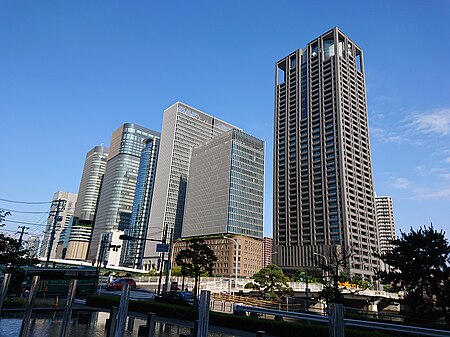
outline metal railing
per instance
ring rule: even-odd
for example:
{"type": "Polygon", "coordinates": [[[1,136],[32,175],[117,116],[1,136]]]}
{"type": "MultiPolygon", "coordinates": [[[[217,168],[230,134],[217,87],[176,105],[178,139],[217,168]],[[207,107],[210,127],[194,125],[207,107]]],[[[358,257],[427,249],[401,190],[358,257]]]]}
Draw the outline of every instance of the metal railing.
{"type": "MultiPolygon", "coordinates": [[[[353,327],[372,330],[378,330],[402,333],[417,335],[437,337],[450,337],[450,331],[427,328],[405,325],[401,325],[389,323],[377,322],[352,319],[344,319],[344,323],[346,327],[353,327]]],[[[328,324],[328,317],[319,315],[305,313],[291,312],[284,311],[265,308],[237,305],[235,309],[238,311],[277,316],[303,320],[324,324],[328,324]]]]}

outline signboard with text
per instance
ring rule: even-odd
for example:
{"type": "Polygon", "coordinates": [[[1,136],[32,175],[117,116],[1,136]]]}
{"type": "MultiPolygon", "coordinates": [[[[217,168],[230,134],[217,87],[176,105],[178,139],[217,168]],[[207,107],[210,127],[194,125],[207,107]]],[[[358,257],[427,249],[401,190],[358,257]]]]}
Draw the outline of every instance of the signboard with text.
{"type": "Polygon", "coordinates": [[[169,252],[169,244],[157,244],[156,247],[156,252],[169,252]]]}

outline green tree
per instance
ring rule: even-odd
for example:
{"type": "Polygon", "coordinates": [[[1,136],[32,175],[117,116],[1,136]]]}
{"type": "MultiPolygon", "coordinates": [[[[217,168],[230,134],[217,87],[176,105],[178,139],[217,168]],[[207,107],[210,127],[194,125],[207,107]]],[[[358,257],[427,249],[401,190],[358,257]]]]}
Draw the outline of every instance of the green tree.
{"type": "Polygon", "coordinates": [[[279,266],[271,264],[264,268],[263,268],[257,273],[253,276],[254,280],[252,287],[259,290],[264,296],[269,296],[272,298],[280,299],[284,295],[292,292],[292,288],[288,286],[289,277],[284,274],[279,266]]]}
{"type": "Polygon", "coordinates": [[[198,296],[198,292],[200,280],[200,276],[206,274],[212,277],[212,272],[214,264],[217,260],[213,250],[200,238],[195,238],[188,241],[188,248],[180,251],[177,255],[175,259],[176,264],[181,267],[181,275],[190,276],[194,277],[194,304],[196,305],[198,296]]]}
{"type": "Polygon", "coordinates": [[[292,279],[295,282],[316,283],[320,283],[322,282],[322,278],[314,273],[313,271],[301,269],[296,271],[294,275],[293,274],[292,279]]]}
{"type": "Polygon", "coordinates": [[[409,309],[409,313],[414,316],[433,318],[444,316],[449,324],[450,322],[450,246],[443,231],[437,231],[432,226],[421,228],[417,231],[411,228],[409,233],[401,233],[400,238],[392,241],[393,251],[380,255],[380,257],[386,265],[386,270],[379,271],[377,275],[381,282],[388,285],[395,291],[403,290],[405,294],[405,303],[409,309]]]}
{"type": "Polygon", "coordinates": [[[5,225],[4,223],[6,216],[11,216],[11,212],[3,210],[4,209],[0,209],[0,227],[4,227],[5,225]]]}
{"type": "Polygon", "coordinates": [[[176,276],[177,277],[182,276],[182,270],[181,266],[175,266],[171,268],[171,274],[172,276],[176,276]]]}
{"type": "Polygon", "coordinates": [[[24,249],[17,239],[12,238],[4,235],[5,234],[0,234],[0,268],[4,271],[11,272],[17,269],[21,266],[37,264],[40,260],[30,257],[30,252],[28,249],[24,249]]]}

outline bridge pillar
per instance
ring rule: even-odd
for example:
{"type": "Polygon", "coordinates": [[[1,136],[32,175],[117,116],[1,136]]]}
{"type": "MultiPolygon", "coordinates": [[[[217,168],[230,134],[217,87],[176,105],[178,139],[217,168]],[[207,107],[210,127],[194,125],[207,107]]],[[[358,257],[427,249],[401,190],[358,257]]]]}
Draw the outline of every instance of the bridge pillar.
{"type": "Polygon", "coordinates": [[[378,304],[382,301],[380,299],[376,299],[374,300],[369,300],[366,307],[368,311],[379,312],[378,308],[378,304]]]}

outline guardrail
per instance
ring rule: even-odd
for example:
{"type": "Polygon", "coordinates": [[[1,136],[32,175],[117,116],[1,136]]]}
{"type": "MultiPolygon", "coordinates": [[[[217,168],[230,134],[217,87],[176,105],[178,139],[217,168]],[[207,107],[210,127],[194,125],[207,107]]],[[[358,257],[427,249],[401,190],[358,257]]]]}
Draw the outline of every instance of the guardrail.
{"type": "MultiPolygon", "coordinates": [[[[344,323],[346,327],[353,327],[374,330],[379,330],[409,334],[436,337],[450,337],[450,331],[434,329],[405,325],[401,325],[389,323],[385,323],[352,319],[344,319],[344,323]]],[[[265,308],[236,305],[235,310],[243,312],[249,312],[284,317],[304,320],[324,324],[328,324],[328,316],[324,316],[306,313],[290,312],[265,308]]]]}

